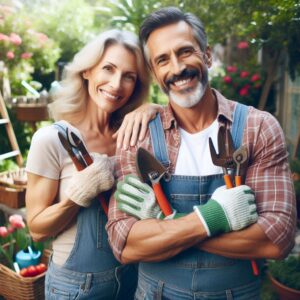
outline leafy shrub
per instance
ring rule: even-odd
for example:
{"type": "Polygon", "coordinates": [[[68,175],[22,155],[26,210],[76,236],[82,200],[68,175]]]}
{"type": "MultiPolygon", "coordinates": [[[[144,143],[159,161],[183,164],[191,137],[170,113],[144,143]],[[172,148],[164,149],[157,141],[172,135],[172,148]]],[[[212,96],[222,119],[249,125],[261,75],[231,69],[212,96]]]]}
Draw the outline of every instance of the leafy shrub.
{"type": "Polygon", "coordinates": [[[269,261],[268,267],[271,274],[275,279],[284,285],[293,289],[300,290],[300,256],[289,256],[287,259],[279,261],[269,261]]]}

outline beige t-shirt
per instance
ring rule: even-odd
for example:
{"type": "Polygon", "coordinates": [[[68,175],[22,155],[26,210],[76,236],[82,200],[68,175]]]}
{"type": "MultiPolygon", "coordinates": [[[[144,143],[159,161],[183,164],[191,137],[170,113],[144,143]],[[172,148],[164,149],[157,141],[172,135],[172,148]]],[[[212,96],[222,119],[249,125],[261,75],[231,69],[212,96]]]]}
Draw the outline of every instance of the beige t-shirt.
{"type": "MultiPolygon", "coordinates": [[[[34,135],[31,142],[29,153],[27,158],[26,171],[38,175],[48,178],[60,181],[57,199],[59,201],[63,198],[63,194],[70,179],[76,169],[66,151],[61,144],[57,134],[58,130],[53,126],[47,126],[38,130],[34,135]]],[[[67,259],[71,251],[74,244],[77,230],[76,223],[76,218],[73,223],[73,224],[53,239],[53,262],[59,265],[63,265],[67,259]]],[[[81,138],[80,132],[74,127],[64,121],[60,121],[65,123],[70,128],[81,138]]]]}

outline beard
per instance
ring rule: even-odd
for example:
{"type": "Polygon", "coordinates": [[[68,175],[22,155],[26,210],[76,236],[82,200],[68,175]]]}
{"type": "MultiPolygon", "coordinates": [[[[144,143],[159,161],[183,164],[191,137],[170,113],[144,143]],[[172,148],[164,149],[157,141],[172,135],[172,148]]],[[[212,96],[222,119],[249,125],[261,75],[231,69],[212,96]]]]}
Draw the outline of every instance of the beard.
{"type": "Polygon", "coordinates": [[[166,81],[166,85],[168,88],[165,88],[164,91],[169,97],[171,101],[172,101],[182,108],[190,108],[194,106],[199,103],[202,99],[207,87],[208,83],[208,70],[209,69],[205,68],[202,73],[201,80],[199,79],[198,84],[193,88],[188,88],[179,92],[173,92],[170,88],[170,84],[178,80],[182,80],[196,76],[200,78],[200,74],[198,70],[194,69],[186,69],[182,71],[180,75],[176,75],[166,81]]]}

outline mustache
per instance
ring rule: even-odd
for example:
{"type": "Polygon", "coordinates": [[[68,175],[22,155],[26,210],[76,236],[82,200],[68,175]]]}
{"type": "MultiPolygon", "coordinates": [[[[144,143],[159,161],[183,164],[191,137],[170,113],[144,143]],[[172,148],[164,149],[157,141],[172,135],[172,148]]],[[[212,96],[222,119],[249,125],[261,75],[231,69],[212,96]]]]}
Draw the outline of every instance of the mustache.
{"type": "Polygon", "coordinates": [[[167,78],[166,82],[165,82],[167,86],[168,86],[176,81],[183,80],[191,77],[198,76],[200,75],[198,70],[196,69],[185,69],[178,75],[174,75],[168,79],[167,78]]]}

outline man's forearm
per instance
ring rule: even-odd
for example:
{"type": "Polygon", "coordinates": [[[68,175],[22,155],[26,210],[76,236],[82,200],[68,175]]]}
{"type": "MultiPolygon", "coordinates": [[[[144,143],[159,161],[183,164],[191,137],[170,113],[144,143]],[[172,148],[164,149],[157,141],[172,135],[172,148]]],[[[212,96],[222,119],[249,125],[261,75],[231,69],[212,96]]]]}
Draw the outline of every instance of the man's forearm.
{"type": "Polygon", "coordinates": [[[282,254],[278,246],[271,242],[262,230],[259,225],[255,224],[243,230],[229,233],[203,241],[195,246],[199,249],[204,250],[211,253],[220,255],[231,258],[248,259],[255,259],[264,258],[277,259],[282,257],[282,254]]]}
{"type": "Polygon", "coordinates": [[[130,230],[125,247],[122,253],[122,262],[125,263],[144,261],[152,262],[157,261],[161,261],[171,257],[188,248],[193,246],[207,238],[207,233],[195,212],[176,220],[171,220],[165,221],[153,219],[142,220],[135,223],[130,230]]]}

